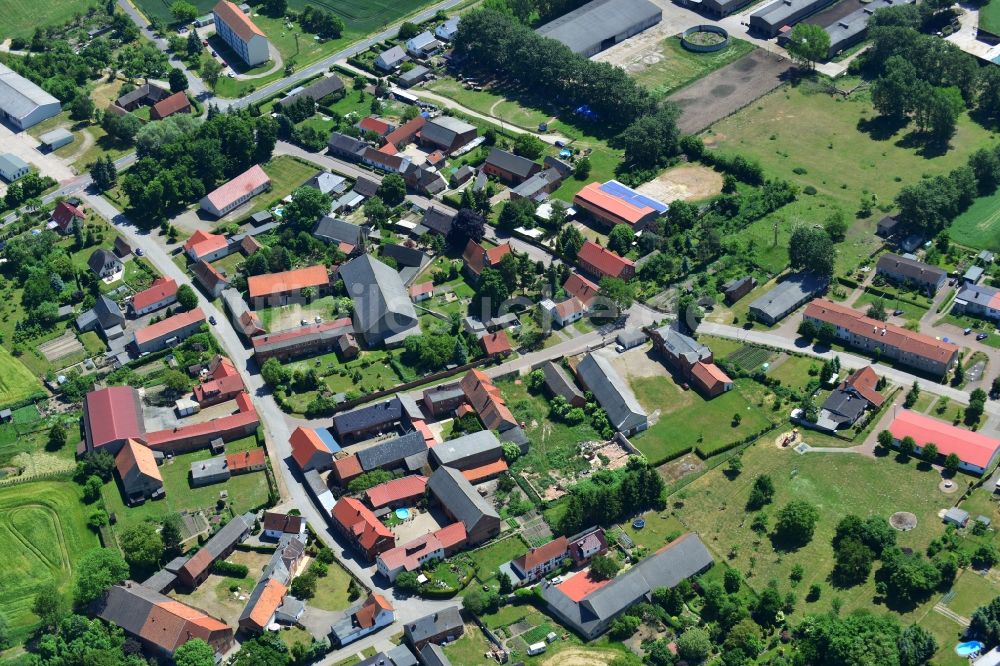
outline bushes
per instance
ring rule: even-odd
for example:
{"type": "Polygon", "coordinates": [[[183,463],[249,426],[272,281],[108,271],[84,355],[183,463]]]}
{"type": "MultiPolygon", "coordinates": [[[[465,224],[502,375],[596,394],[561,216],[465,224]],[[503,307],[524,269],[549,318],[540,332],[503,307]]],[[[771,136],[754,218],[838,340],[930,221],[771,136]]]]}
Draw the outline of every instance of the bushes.
{"type": "Polygon", "coordinates": [[[213,573],[223,576],[234,578],[246,578],[249,573],[248,567],[245,565],[223,561],[217,561],[213,566],[213,573]]]}

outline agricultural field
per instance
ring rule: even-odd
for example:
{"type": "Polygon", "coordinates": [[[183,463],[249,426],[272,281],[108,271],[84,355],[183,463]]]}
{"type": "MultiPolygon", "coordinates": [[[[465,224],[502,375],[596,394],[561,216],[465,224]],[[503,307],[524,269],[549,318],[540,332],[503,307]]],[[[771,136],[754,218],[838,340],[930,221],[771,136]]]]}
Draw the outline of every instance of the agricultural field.
{"type": "MultiPolygon", "coordinates": [[[[720,467],[710,471],[670,498],[679,521],[700,535],[719,561],[727,561],[742,572],[752,588],[759,590],[775,578],[783,595],[790,589],[789,573],[796,563],[805,568],[805,576],[795,589],[801,599],[811,583],[820,583],[826,589],[834,555],[830,543],[836,523],[846,514],[889,516],[896,511],[909,511],[918,518],[915,529],[898,534],[899,545],[923,552],[930,540],[945,532],[937,513],[955,502],[937,489],[941,476],[912,460],[901,464],[893,457],[868,458],[860,455],[812,453],[801,455],[787,449],[780,449],[769,440],[761,440],[743,453],[743,473],[731,480],[720,467]],[[799,550],[776,552],[769,541],[752,532],[744,506],[755,476],[769,474],[777,488],[773,503],[763,510],[770,516],[791,499],[808,501],[819,509],[820,518],[813,539],[799,550]]],[[[873,606],[874,582],[871,578],[864,584],[846,589],[825,590],[817,603],[799,603],[795,614],[827,611],[834,596],[842,599],[844,612],[873,606]]],[[[905,614],[903,624],[914,621],[925,608],[920,606],[905,614]]]]}
{"type": "MultiPolygon", "coordinates": [[[[837,272],[849,271],[878,246],[873,234],[876,220],[892,207],[892,199],[903,186],[917,181],[919,177],[938,175],[965,164],[970,152],[997,142],[994,135],[962,114],[950,150],[943,154],[928,154],[908,137],[911,127],[889,134],[877,120],[867,92],[856,92],[846,99],[825,92],[816,84],[803,83],[795,87],[782,87],[712,127],[702,136],[710,149],[739,154],[759,160],[769,174],[783,178],[803,187],[810,186],[816,189],[816,195],[801,194],[797,201],[758,221],[740,233],[739,237],[756,246],[759,264],[770,270],[779,270],[787,264],[787,243],[792,229],[796,224],[822,222],[836,208],[852,219],[864,194],[876,194],[878,209],[850,226],[845,242],[838,245],[837,272]],[[779,243],[773,242],[776,223],[779,243]]],[[[838,84],[848,88],[854,83],[849,80],[838,84]]]]}
{"type": "Polygon", "coordinates": [[[0,0],[0,16],[4,17],[0,24],[0,41],[10,38],[18,37],[30,39],[36,28],[52,25],[61,25],[65,23],[78,13],[82,14],[93,4],[88,0],[60,0],[56,2],[39,3],[28,0],[0,0]]]}
{"type": "Polygon", "coordinates": [[[734,389],[707,401],[693,389],[685,391],[667,375],[648,377],[635,377],[630,379],[630,384],[640,403],[651,414],[655,414],[656,422],[646,431],[633,438],[633,443],[650,461],[659,461],[683,449],[696,446],[710,452],[767,428],[772,423],[764,407],[771,399],[767,391],[751,380],[736,380],[734,389]]]}
{"type": "Polygon", "coordinates": [[[949,235],[954,242],[974,248],[995,251],[1000,251],[1000,193],[995,193],[990,196],[977,198],[967,210],[955,219],[949,229],[949,235]]]}
{"type": "Polygon", "coordinates": [[[14,357],[4,348],[0,347],[0,407],[18,402],[42,390],[42,385],[38,378],[33,375],[24,364],[14,357]]]}
{"type": "Polygon", "coordinates": [[[53,480],[16,485],[0,488],[0,542],[5,564],[5,575],[0,578],[0,612],[8,622],[15,641],[23,640],[38,620],[30,610],[36,591],[44,584],[54,580],[64,591],[68,591],[75,563],[83,553],[99,546],[97,536],[86,527],[88,509],[81,502],[78,486],[69,481],[53,480]]]}
{"type": "Polygon", "coordinates": [[[629,74],[638,82],[646,87],[656,96],[665,96],[715,70],[734,62],[754,50],[754,46],[748,42],[733,38],[727,47],[715,53],[696,53],[686,50],[681,44],[679,36],[672,36],[663,40],[651,50],[635,54],[632,62],[621,63],[629,74]]]}

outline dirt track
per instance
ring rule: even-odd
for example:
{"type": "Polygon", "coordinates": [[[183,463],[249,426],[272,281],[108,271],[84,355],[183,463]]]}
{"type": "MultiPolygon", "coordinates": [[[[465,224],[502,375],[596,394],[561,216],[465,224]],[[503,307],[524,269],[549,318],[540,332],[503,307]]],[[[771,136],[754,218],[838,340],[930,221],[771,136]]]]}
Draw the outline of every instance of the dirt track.
{"type": "Polygon", "coordinates": [[[750,104],[782,83],[793,63],[770,53],[759,49],[732,63],[713,72],[667,98],[679,106],[682,111],[678,126],[685,135],[700,132],[719,120],[750,104]]]}

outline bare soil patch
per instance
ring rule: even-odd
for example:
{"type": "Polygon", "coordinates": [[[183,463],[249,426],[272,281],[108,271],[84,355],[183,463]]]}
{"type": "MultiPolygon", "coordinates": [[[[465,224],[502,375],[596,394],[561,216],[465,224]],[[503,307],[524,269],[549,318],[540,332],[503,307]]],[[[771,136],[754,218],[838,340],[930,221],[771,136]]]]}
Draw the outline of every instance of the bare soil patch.
{"type": "Polygon", "coordinates": [[[44,343],[38,348],[48,361],[52,362],[83,350],[84,348],[82,344],[71,332],[67,331],[64,335],[44,343]]]}
{"type": "Polygon", "coordinates": [[[914,529],[917,524],[917,518],[913,513],[907,512],[896,512],[889,519],[890,525],[895,529],[901,531],[908,531],[914,529]]]}
{"type": "Polygon", "coordinates": [[[652,181],[643,184],[638,187],[637,191],[665,202],[671,202],[677,200],[689,201],[703,199],[719,194],[722,190],[723,180],[722,174],[708,167],[697,165],[688,165],[673,168],[666,171],[652,181]]]}
{"type": "Polygon", "coordinates": [[[653,377],[662,376],[667,373],[662,363],[654,355],[654,351],[649,347],[644,345],[610,357],[613,365],[625,378],[653,377]]]}
{"type": "Polygon", "coordinates": [[[696,455],[691,453],[673,461],[665,463],[657,468],[657,471],[667,484],[672,483],[680,479],[689,474],[700,472],[704,467],[704,462],[696,455]]]}
{"type": "Polygon", "coordinates": [[[543,666],[608,666],[620,653],[613,650],[602,650],[578,648],[571,648],[559,652],[542,662],[543,666]]]}

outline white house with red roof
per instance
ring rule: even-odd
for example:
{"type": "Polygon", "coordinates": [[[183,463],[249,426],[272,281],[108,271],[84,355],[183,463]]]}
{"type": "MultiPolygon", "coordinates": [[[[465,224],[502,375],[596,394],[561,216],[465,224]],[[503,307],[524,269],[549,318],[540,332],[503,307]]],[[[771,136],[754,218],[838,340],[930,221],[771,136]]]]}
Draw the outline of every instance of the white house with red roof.
{"type": "Polygon", "coordinates": [[[183,248],[192,261],[214,261],[228,255],[230,251],[230,245],[224,236],[203,231],[199,229],[184,243],[183,248]]]}
{"type": "MultiPolygon", "coordinates": [[[[271,181],[269,177],[259,165],[254,165],[246,171],[203,197],[200,203],[202,209],[217,217],[222,217],[253,197],[271,188],[271,181]]],[[[232,4],[224,1],[219,4],[232,4]]]]}
{"type": "Polygon", "coordinates": [[[998,439],[957,427],[908,409],[904,409],[899,411],[888,429],[893,437],[893,445],[897,447],[904,437],[911,437],[916,443],[915,452],[919,454],[928,443],[933,443],[942,458],[954,453],[961,460],[960,469],[975,475],[982,475],[995,463],[1000,452],[1000,439],[998,439]]]}
{"type": "Polygon", "coordinates": [[[153,282],[150,287],[135,294],[129,304],[133,315],[137,317],[166,307],[176,302],[178,285],[174,279],[165,277],[158,277],[153,282]]]}
{"type": "Polygon", "coordinates": [[[252,67],[265,62],[269,59],[269,43],[264,34],[238,6],[226,0],[221,0],[213,9],[216,34],[224,40],[240,57],[247,65],[252,67]]]}
{"type": "Polygon", "coordinates": [[[560,566],[563,560],[568,557],[568,541],[565,536],[561,536],[542,546],[529,549],[525,554],[511,561],[512,568],[520,580],[511,582],[518,584],[532,583],[560,566]]]}
{"type": "Polygon", "coordinates": [[[51,218],[56,224],[58,231],[62,234],[70,233],[77,224],[82,224],[85,220],[85,215],[81,208],[64,201],[57,204],[52,214],[51,218]]]}

